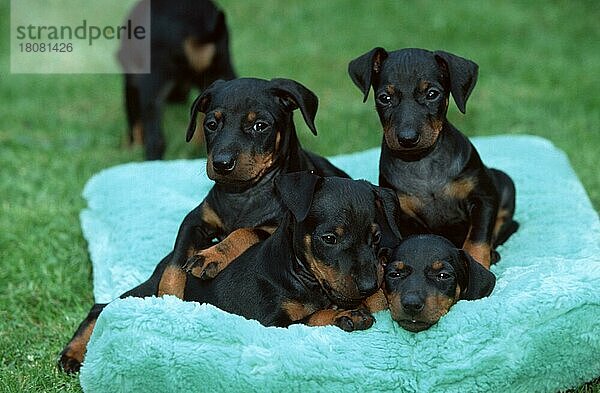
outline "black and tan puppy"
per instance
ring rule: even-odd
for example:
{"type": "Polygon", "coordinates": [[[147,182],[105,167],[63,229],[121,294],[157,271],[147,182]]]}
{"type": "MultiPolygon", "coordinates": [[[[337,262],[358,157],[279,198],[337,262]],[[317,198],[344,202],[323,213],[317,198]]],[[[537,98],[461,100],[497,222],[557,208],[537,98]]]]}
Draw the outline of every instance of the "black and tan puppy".
{"type": "MultiPolygon", "coordinates": [[[[377,291],[383,280],[383,267],[377,256],[382,247],[395,246],[398,233],[393,216],[396,208],[392,191],[380,189],[366,182],[335,177],[323,178],[306,172],[283,175],[277,183],[281,201],[287,212],[277,230],[266,240],[248,249],[212,280],[202,280],[192,277],[184,287],[184,299],[212,304],[224,310],[257,320],[267,326],[287,326],[296,322],[315,326],[335,325],[347,331],[366,329],[375,321],[361,304],[377,291]],[[384,244],[385,239],[392,239],[392,243],[384,244]]],[[[60,356],[59,364],[66,372],[76,372],[81,365],[87,344],[97,318],[105,305],[96,303],[60,356]]],[[[149,280],[121,296],[149,296],[158,294],[160,278],[169,260],[167,256],[157,267],[149,280]]]]}
{"type": "Polygon", "coordinates": [[[303,85],[288,79],[274,79],[270,81],[251,78],[242,78],[230,81],[216,81],[197,98],[192,107],[192,115],[187,134],[188,141],[193,137],[198,111],[205,114],[203,125],[207,149],[207,175],[216,182],[202,203],[185,217],[178,232],[172,256],[160,283],[159,294],[171,294],[182,298],[186,277],[184,267],[198,277],[212,278],[231,261],[251,245],[271,234],[282,219],[285,210],[282,202],[275,192],[275,182],[282,174],[306,170],[313,171],[316,175],[348,177],[344,172],[336,168],[324,158],[303,150],[300,145],[292,118],[293,111],[299,108],[308,127],[316,135],[317,131],[314,122],[318,104],[317,97],[303,85]],[[221,241],[212,247],[214,239],[221,241]]]}
{"type": "Polygon", "coordinates": [[[500,170],[487,168],[482,162],[476,150],[467,137],[457,130],[446,118],[450,94],[461,112],[465,112],[466,102],[477,81],[478,67],[474,62],[443,51],[433,52],[421,49],[405,49],[389,52],[382,48],[376,48],[350,62],[349,73],[353,81],[363,92],[365,102],[372,86],[374,91],[376,108],[384,131],[380,161],[380,185],[396,190],[403,214],[400,228],[403,235],[430,233],[441,235],[449,239],[458,247],[464,249],[486,268],[500,257],[494,249],[518,229],[518,224],[512,219],[515,208],[515,187],[510,177],[500,170]]]}
{"type": "Polygon", "coordinates": [[[130,143],[143,143],[146,159],[161,159],[165,150],[165,142],[161,127],[162,106],[165,99],[182,102],[186,100],[191,86],[202,90],[217,79],[232,79],[236,77],[231,62],[229,47],[229,36],[224,13],[209,0],[142,0],[134,8],[128,17],[135,26],[150,26],[150,49],[148,53],[134,41],[130,39],[122,39],[118,57],[125,75],[125,103],[128,122],[130,143]],[[149,69],[150,73],[138,73],[145,69],[149,69]]]}
{"type": "Polygon", "coordinates": [[[457,248],[445,238],[435,235],[416,235],[407,238],[392,252],[390,260],[385,269],[384,292],[393,319],[406,330],[417,332],[427,329],[436,323],[459,300],[474,300],[489,296],[495,285],[495,276],[477,262],[465,251],[457,248]]]}

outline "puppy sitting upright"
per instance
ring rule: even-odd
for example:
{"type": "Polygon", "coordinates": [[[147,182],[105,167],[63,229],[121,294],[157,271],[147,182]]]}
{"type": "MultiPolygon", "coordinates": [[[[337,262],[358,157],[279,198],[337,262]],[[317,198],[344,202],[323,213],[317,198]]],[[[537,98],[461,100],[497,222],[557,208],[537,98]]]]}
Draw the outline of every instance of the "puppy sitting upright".
{"type": "Polygon", "coordinates": [[[464,113],[467,100],[477,80],[478,67],[474,62],[443,51],[433,52],[421,49],[406,49],[390,52],[378,47],[350,62],[349,73],[353,81],[362,91],[366,102],[371,86],[374,90],[376,107],[384,132],[380,162],[380,185],[396,190],[402,212],[400,227],[403,236],[422,233],[434,233],[450,239],[457,247],[465,250],[486,268],[500,257],[493,249],[505,241],[519,226],[513,219],[515,207],[515,187],[510,177],[501,171],[485,167],[471,142],[446,119],[450,94],[460,111],[464,113]]]}
{"type": "Polygon", "coordinates": [[[230,81],[217,80],[203,92],[192,105],[190,122],[187,133],[187,141],[191,139],[195,131],[198,112],[205,113],[203,124],[207,149],[206,175],[216,183],[201,204],[187,215],[180,226],[170,262],[165,269],[159,288],[159,295],[170,294],[182,298],[186,279],[185,267],[196,277],[212,278],[231,261],[249,247],[273,232],[283,217],[285,210],[282,202],[275,191],[275,182],[282,174],[307,170],[321,176],[349,177],[346,173],[332,165],[327,159],[302,149],[296,133],[292,112],[299,109],[309,129],[316,135],[315,118],[318,106],[318,100],[314,93],[296,81],[281,78],[268,81],[254,78],[240,78],[230,81]],[[212,247],[214,239],[221,241],[212,247]]]}

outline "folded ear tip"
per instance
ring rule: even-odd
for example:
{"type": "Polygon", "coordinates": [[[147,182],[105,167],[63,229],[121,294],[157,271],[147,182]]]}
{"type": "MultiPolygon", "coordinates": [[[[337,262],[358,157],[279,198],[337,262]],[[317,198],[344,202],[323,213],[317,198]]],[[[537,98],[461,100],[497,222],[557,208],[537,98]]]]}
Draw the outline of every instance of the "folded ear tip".
{"type": "Polygon", "coordinates": [[[362,90],[363,94],[363,103],[366,103],[368,99],[371,87],[370,84],[364,88],[364,86],[362,90]]]}
{"type": "Polygon", "coordinates": [[[193,128],[191,124],[187,131],[186,136],[186,142],[188,142],[189,143],[192,139],[195,132],[195,126],[194,124],[193,128]]]}
{"type": "Polygon", "coordinates": [[[298,222],[304,221],[308,215],[312,201],[315,188],[320,176],[308,171],[288,173],[280,176],[276,183],[277,190],[283,204],[292,214],[298,222]]]}
{"type": "Polygon", "coordinates": [[[459,100],[456,99],[454,100],[457,107],[462,114],[465,114],[466,112],[466,103],[459,99],[459,100]]]}

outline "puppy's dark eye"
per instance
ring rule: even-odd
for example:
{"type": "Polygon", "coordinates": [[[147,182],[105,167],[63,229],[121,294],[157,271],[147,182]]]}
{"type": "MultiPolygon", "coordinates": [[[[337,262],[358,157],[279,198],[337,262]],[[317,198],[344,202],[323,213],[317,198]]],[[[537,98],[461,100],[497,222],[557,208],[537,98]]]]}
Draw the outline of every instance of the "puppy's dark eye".
{"type": "Polygon", "coordinates": [[[380,93],[377,98],[378,102],[382,105],[388,105],[391,101],[391,96],[386,93],[380,93]]]}
{"type": "Polygon", "coordinates": [[[391,279],[403,279],[409,276],[409,272],[405,269],[401,270],[393,270],[387,273],[387,277],[391,279]]]}
{"type": "Polygon", "coordinates": [[[440,96],[440,92],[436,89],[432,89],[434,88],[427,90],[426,96],[427,100],[431,100],[432,101],[436,99],[440,96]]]}
{"type": "Polygon", "coordinates": [[[334,234],[330,233],[327,233],[323,235],[322,234],[321,238],[324,243],[331,245],[333,245],[337,243],[337,238],[334,234]]]}
{"type": "Polygon", "coordinates": [[[209,120],[205,122],[205,128],[210,131],[214,131],[217,130],[218,126],[218,123],[214,120],[209,120]]]}
{"type": "Polygon", "coordinates": [[[253,127],[252,127],[254,131],[258,132],[262,132],[263,131],[269,127],[269,124],[265,122],[261,121],[256,121],[258,122],[254,123],[253,127]]]}
{"type": "Polygon", "coordinates": [[[441,272],[436,275],[436,281],[445,281],[451,279],[453,276],[450,274],[445,272],[441,272]]]}
{"type": "Polygon", "coordinates": [[[381,238],[382,236],[380,231],[376,231],[373,235],[372,242],[372,244],[376,246],[377,244],[378,246],[381,241],[381,238]]]}

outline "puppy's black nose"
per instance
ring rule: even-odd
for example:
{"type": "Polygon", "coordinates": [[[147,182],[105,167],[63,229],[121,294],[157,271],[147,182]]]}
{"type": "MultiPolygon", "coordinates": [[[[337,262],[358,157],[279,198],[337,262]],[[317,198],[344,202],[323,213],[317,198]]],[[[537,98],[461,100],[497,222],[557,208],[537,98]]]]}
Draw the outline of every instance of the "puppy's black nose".
{"type": "Polygon", "coordinates": [[[402,147],[409,148],[413,147],[417,145],[420,139],[420,135],[414,132],[404,131],[406,132],[401,132],[398,136],[398,141],[402,147]]]}
{"type": "Polygon", "coordinates": [[[213,157],[213,168],[215,172],[219,174],[224,175],[229,173],[235,168],[236,162],[235,156],[231,155],[221,155],[213,157]]]}
{"type": "Polygon", "coordinates": [[[376,292],[379,286],[378,285],[376,276],[368,279],[363,279],[358,282],[357,285],[360,295],[364,297],[367,297],[371,295],[376,292]]]}
{"type": "Polygon", "coordinates": [[[418,295],[414,294],[408,294],[402,297],[401,303],[403,308],[406,313],[412,316],[416,315],[424,309],[424,303],[422,299],[418,295]]]}

